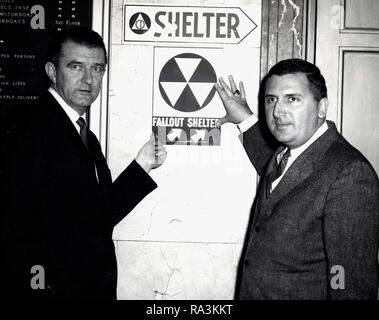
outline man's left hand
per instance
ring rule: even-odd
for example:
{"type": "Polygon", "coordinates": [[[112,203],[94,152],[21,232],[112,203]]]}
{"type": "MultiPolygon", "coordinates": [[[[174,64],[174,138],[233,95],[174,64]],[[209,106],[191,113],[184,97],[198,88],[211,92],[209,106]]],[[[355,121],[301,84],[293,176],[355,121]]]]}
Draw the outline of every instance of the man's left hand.
{"type": "Polygon", "coordinates": [[[153,169],[157,168],[163,164],[167,157],[167,153],[165,148],[161,142],[157,139],[155,137],[154,133],[152,133],[150,139],[142,146],[137,155],[135,159],[138,164],[148,173],[153,169]]]}

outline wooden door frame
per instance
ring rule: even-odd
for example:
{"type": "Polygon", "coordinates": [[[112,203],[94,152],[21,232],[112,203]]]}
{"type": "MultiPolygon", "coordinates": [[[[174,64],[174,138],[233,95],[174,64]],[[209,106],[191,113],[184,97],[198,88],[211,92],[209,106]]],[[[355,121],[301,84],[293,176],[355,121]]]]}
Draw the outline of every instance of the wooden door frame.
{"type": "Polygon", "coordinates": [[[304,26],[305,41],[304,42],[306,49],[304,53],[304,59],[309,62],[315,63],[316,46],[317,32],[317,5],[318,0],[305,0],[304,16],[306,17],[305,21],[304,26]]]}
{"type": "Polygon", "coordinates": [[[110,53],[111,45],[111,16],[112,0],[93,0],[92,11],[92,29],[99,33],[102,37],[107,51],[108,61],[108,66],[103,78],[102,87],[98,98],[92,105],[88,115],[90,128],[97,137],[99,141],[106,159],[108,158],[108,130],[109,94],[109,73],[110,67],[109,67],[111,52],[110,53]]]}

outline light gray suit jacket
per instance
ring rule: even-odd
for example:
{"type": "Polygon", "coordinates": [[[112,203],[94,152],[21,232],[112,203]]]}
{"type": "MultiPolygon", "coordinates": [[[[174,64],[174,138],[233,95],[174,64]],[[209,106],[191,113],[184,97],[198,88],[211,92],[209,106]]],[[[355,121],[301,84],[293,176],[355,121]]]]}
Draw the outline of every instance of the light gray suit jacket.
{"type": "Polygon", "coordinates": [[[280,147],[273,153],[264,140],[259,122],[243,134],[243,144],[251,161],[262,178],[252,211],[239,271],[236,294],[238,299],[376,299],[378,284],[379,208],[379,185],[378,178],[373,168],[360,152],[351,146],[337,131],[333,122],[328,121],[328,130],[309,147],[295,160],[271,195],[266,197],[266,186],[265,177],[273,170],[280,147]]]}

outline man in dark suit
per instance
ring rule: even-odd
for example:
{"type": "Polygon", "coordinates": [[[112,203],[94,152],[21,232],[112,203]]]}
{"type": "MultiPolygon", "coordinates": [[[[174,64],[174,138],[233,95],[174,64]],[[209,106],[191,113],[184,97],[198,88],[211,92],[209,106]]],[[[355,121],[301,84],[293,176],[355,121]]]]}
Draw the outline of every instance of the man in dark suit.
{"type": "Polygon", "coordinates": [[[230,88],[221,77],[216,87],[228,114],[219,121],[219,126],[228,121],[237,124],[243,135],[243,144],[251,161],[261,178],[253,208],[240,263],[236,294],[238,299],[376,299],[378,286],[379,206],[379,188],[378,177],[369,162],[338,133],[333,122],[326,120],[328,104],[325,80],[316,66],[299,59],[288,59],[280,62],[273,67],[263,81],[261,87],[266,124],[253,115],[247,104],[243,82],[239,83],[239,91],[233,79],[229,76],[230,88]]]}
{"type": "Polygon", "coordinates": [[[49,47],[45,69],[50,82],[50,88],[38,101],[10,108],[1,107],[0,164],[0,191],[4,197],[1,203],[1,231],[2,291],[9,298],[88,299],[116,299],[117,268],[112,233],[114,226],[157,186],[148,174],[150,170],[161,165],[167,156],[163,146],[152,137],[140,150],[135,159],[113,183],[110,172],[95,135],[89,130],[85,120],[85,114],[99,93],[107,62],[105,46],[101,37],[94,31],[83,27],[60,32],[49,47]]]}

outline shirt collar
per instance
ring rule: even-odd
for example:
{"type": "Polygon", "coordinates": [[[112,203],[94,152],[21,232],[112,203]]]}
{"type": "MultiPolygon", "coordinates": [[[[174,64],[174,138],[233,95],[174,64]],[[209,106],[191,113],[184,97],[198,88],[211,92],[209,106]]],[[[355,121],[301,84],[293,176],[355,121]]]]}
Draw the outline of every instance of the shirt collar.
{"type": "Polygon", "coordinates": [[[322,135],[327,131],[328,127],[326,120],[318,129],[309,140],[302,145],[296,148],[292,149],[291,150],[291,156],[293,159],[294,160],[295,159],[303,152],[314,142],[322,135]]]}
{"type": "Polygon", "coordinates": [[[80,130],[80,128],[78,124],[76,122],[80,116],[74,109],[70,107],[56,91],[51,87],[48,90],[57,101],[62,108],[65,112],[78,131],[80,130]]]}

